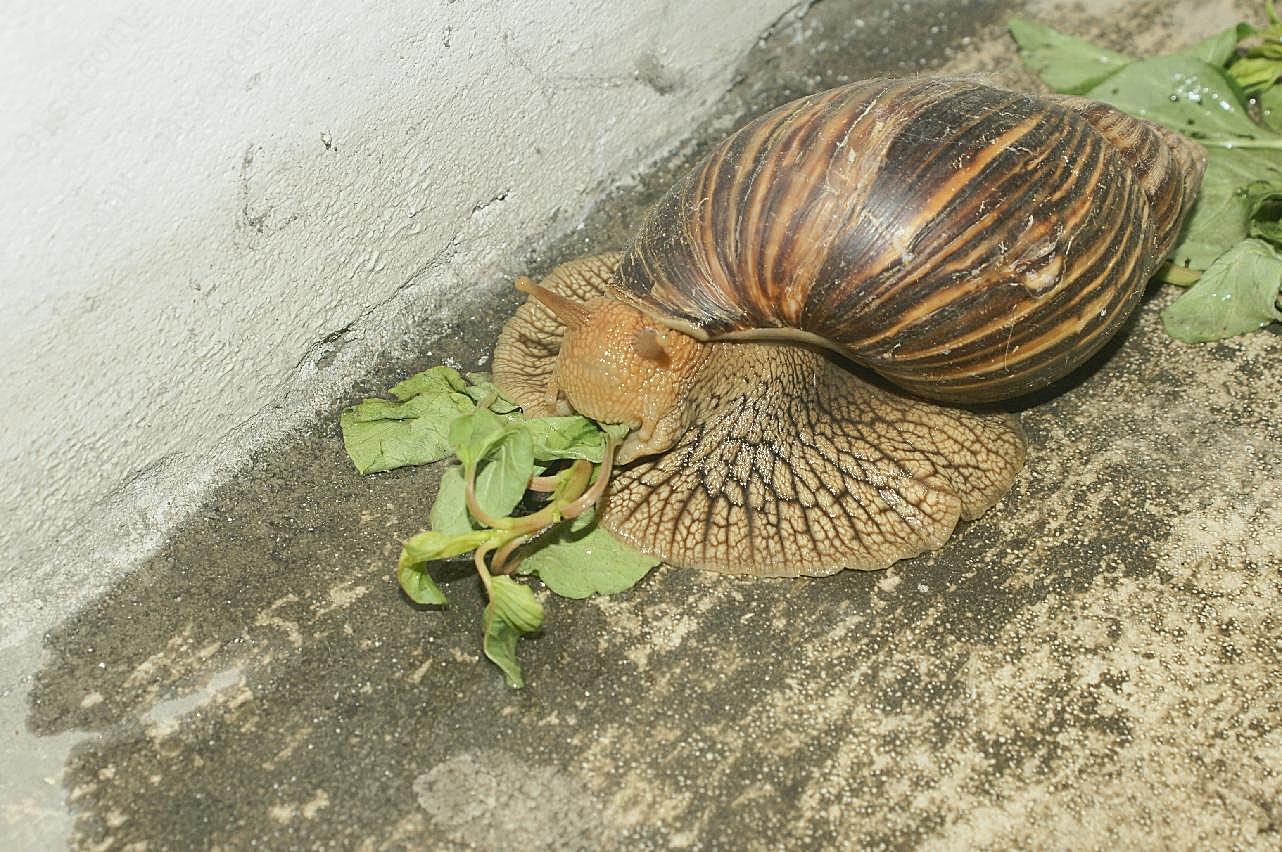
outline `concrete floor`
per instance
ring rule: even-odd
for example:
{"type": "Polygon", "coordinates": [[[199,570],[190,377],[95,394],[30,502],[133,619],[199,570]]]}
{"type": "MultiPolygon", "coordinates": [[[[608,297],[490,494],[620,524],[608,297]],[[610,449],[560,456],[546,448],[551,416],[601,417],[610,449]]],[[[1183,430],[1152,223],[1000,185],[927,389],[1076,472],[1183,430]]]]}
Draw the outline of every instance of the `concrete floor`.
{"type": "MultiPolygon", "coordinates": [[[[7,668],[37,659],[39,670],[4,688],[4,701],[27,700],[13,725],[19,748],[3,783],[5,848],[39,848],[63,842],[82,848],[559,848],[1058,847],[1277,848],[1282,838],[1282,401],[1277,390],[1282,337],[1271,333],[1195,348],[1165,337],[1157,317],[1174,293],[1155,287],[1126,333],[1069,382],[1022,407],[1032,453],[1010,496],[937,553],[881,572],[808,580],[743,581],[663,567],[625,595],[582,602],[548,598],[545,635],[521,644],[528,688],[512,692],[479,652],[480,589],[468,569],[444,575],[452,607],[440,613],[408,604],[391,577],[399,541],[423,525],[439,472],[431,467],[360,478],[342,454],[337,408],[432,362],[480,365],[515,300],[507,291],[475,307],[444,339],[424,341],[417,362],[384,364],[308,433],[261,454],[154,558],[7,668]]],[[[602,207],[574,240],[531,260],[535,271],[574,254],[620,244],[653,194],[742,117],[810,90],[886,71],[981,71],[1026,87],[1001,28],[1010,7],[996,2],[913,7],[827,0],[778,30],[750,57],[740,84],[674,159],[602,207]]],[[[1094,5],[1101,18],[1042,4],[1044,19],[1138,50],[1191,39],[1235,18],[1230,8],[1159,3],[1094,5]]]]}

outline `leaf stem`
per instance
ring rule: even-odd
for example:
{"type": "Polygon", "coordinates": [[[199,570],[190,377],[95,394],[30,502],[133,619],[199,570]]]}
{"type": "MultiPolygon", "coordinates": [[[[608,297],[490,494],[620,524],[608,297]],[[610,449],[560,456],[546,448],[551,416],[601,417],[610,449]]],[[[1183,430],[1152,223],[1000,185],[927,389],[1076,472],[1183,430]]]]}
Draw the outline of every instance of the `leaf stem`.
{"type": "Polygon", "coordinates": [[[616,439],[611,438],[607,444],[597,478],[590,489],[562,509],[562,516],[568,518],[574,518],[588,509],[595,507],[603,495],[611,475],[614,456],[619,443],[616,439]]]}
{"type": "Polygon", "coordinates": [[[494,542],[486,542],[477,548],[474,553],[474,564],[485,588],[486,592],[488,598],[492,599],[492,579],[491,574],[486,565],[485,558],[494,548],[494,542]]]}
{"type": "Polygon", "coordinates": [[[1219,140],[1197,139],[1197,141],[1204,146],[1227,150],[1240,149],[1282,150],[1282,140],[1219,140]]]}
{"type": "Polygon", "coordinates": [[[528,490],[544,493],[549,493],[555,491],[561,480],[555,475],[551,476],[534,476],[529,480],[528,490]]]}
{"type": "Polygon", "coordinates": [[[477,499],[475,490],[476,472],[476,464],[465,467],[465,498],[468,510],[476,520],[485,526],[497,529],[510,529],[514,524],[514,520],[510,518],[496,518],[490,515],[481,508],[477,499]]]}
{"type": "Polygon", "coordinates": [[[519,560],[509,567],[505,564],[514,550],[529,540],[530,536],[526,535],[517,535],[497,550],[490,566],[491,572],[495,574],[510,574],[519,562],[519,560]]]}

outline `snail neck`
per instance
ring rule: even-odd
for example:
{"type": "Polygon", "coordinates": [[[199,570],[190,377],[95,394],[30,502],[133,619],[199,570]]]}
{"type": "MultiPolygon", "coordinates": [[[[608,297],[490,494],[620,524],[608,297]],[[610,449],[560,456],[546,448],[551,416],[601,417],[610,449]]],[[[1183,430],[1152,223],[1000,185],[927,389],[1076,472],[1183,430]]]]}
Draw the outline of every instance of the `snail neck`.
{"type": "Polygon", "coordinates": [[[552,389],[580,414],[605,423],[623,423],[634,429],[618,452],[620,462],[669,449],[688,425],[687,392],[708,360],[708,346],[683,333],[659,325],[637,309],[603,296],[575,305],[575,311],[557,314],[567,326],[555,367],[552,389]]]}

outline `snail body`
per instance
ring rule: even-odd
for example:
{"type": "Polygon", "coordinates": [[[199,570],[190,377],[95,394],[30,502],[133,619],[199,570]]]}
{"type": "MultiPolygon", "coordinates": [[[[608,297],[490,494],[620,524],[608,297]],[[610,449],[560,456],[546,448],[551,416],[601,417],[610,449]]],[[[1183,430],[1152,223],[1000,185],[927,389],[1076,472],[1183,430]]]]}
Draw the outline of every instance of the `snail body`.
{"type": "Polygon", "coordinates": [[[669,561],[743,573],[825,573],[845,567],[877,568],[942,544],[959,518],[976,517],[1006,493],[1024,459],[1024,439],[1014,418],[936,406],[918,398],[981,404],[1044,388],[1089,358],[1121,327],[1171,246],[1194,200],[1206,158],[1199,146],[1172,132],[1084,98],[1034,98],[965,81],[873,79],[810,96],[765,114],[729,137],[649,210],[628,251],[568,264],[550,275],[504,331],[495,354],[495,380],[531,413],[570,411],[635,427],[618,455],[625,466],[609,489],[602,520],[616,534],[669,561]],[[830,353],[874,371],[913,397],[866,384],[830,353]]]}

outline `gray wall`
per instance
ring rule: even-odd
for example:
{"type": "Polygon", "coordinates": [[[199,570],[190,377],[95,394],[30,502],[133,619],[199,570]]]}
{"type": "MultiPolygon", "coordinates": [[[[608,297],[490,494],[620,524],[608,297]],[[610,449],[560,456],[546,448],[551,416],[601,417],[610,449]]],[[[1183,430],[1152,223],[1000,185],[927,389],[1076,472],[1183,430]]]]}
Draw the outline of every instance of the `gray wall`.
{"type": "Polygon", "coordinates": [[[372,359],[416,325],[442,320],[476,289],[496,286],[519,267],[518,253],[534,235],[554,236],[574,228],[590,203],[685,134],[725,87],[738,60],[791,2],[764,0],[747,6],[727,0],[672,6],[663,2],[422,2],[159,4],[147,7],[116,1],[51,7],[32,1],[13,6],[0,25],[0,184],[0,371],[5,403],[0,413],[0,648],[16,644],[88,597],[147,551],[251,450],[335,397],[372,359]],[[93,562],[88,580],[65,565],[93,562]]]}

